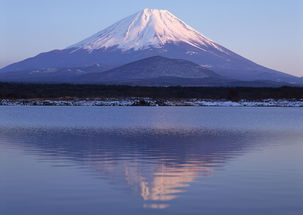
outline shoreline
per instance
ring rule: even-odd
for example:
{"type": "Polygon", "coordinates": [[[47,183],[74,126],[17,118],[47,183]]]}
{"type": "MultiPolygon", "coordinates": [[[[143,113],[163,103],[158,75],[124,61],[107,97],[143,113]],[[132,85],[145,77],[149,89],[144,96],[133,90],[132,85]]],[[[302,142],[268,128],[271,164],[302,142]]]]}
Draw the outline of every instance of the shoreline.
{"type": "Polygon", "coordinates": [[[253,101],[251,100],[241,100],[237,101],[225,100],[203,99],[163,99],[141,98],[108,98],[104,99],[100,98],[87,98],[85,99],[0,99],[0,106],[155,106],[183,106],[206,107],[303,107],[303,99],[277,99],[279,100],[271,99],[266,99],[253,101]]]}

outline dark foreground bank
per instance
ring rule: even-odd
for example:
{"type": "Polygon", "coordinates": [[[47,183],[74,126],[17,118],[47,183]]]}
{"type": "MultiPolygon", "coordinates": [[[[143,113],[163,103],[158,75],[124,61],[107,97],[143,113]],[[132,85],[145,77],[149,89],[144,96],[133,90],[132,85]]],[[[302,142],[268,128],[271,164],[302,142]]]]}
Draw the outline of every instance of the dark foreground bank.
{"type": "Polygon", "coordinates": [[[192,98],[199,99],[206,99],[229,100],[233,101],[246,100],[255,101],[265,99],[303,99],[303,88],[301,87],[260,88],[244,87],[178,87],[180,86],[172,87],[145,87],[123,86],[88,85],[56,84],[30,84],[8,83],[0,83],[0,99],[31,99],[35,98],[46,99],[68,99],[91,98],[122,98],[137,97],[159,99],[188,99],[192,98]]]}

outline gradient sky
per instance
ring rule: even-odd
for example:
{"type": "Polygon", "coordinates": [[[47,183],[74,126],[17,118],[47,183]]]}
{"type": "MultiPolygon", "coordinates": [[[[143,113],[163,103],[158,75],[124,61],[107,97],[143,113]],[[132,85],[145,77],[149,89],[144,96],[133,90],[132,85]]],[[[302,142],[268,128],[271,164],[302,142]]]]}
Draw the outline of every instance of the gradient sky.
{"type": "Polygon", "coordinates": [[[123,18],[144,8],[167,9],[206,36],[229,49],[262,65],[298,76],[303,76],[303,0],[0,0],[0,67],[53,49],[62,49],[87,37],[123,18]]]}

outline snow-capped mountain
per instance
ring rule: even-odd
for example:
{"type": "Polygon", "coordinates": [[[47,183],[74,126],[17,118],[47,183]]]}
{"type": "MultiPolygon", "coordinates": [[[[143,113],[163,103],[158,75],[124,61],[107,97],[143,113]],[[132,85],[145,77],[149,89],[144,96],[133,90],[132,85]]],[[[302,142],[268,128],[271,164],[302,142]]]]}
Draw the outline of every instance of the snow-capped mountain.
{"type": "Polygon", "coordinates": [[[16,72],[21,79],[20,71],[27,71],[54,68],[63,68],[86,67],[96,64],[107,65],[110,67],[116,67],[142,59],[154,56],[161,56],[169,58],[188,60],[207,68],[219,74],[228,78],[233,79],[252,81],[258,80],[283,81],[294,83],[298,82],[299,78],[280,72],[266,68],[238,55],[209,39],[166,10],[148,9],[144,9],[122,20],[82,41],[61,50],[56,50],[40,54],[36,56],[8,66],[0,70],[0,72],[16,72]]]}
{"type": "Polygon", "coordinates": [[[105,29],[82,41],[69,47],[70,48],[75,48],[84,49],[90,51],[105,48],[115,47],[123,51],[132,50],[141,50],[151,48],[162,48],[164,44],[176,42],[175,43],[183,42],[199,49],[206,50],[210,47],[217,49],[224,52],[224,48],[204,36],[200,33],[166,10],[145,9],[124,19],[105,29]]]}

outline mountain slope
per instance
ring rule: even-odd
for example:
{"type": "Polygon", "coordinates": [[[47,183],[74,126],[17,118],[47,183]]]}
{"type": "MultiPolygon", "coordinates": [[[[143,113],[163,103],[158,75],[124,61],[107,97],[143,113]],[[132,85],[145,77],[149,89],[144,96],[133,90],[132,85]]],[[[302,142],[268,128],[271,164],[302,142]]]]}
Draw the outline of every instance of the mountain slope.
{"type": "Polygon", "coordinates": [[[124,19],[84,40],[68,47],[62,50],[56,50],[49,52],[40,54],[35,57],[10,65],[0,70],[0,72],[32,70],[53,68],[84,67],[94,64],[103,64],[115,67],[146,58],[154,56],[161,56],[171,58],[188,60],[208,68],[223,76],[233,79],[252,81],[257,80],[284,81],[294,83],[300,82],[300,78],[266,68],[238,55],[209,39],[166,10],[145,9],[124,19]]]}
{"type": "Polygon", "coordinates": [[[142,60],[136,61],[108,71],[91,73],[80,75],[74,80],[78,83],[89,83],[121,85],[144,86],[227,86],[232,87],[237,86],[260,87],[271,87],[290,86],[290,84],[284,82],[264,81],[239,81],[225,78],[215,73],[207,68],[202,67],[199,65],[183,59],[171,59],[159,56],[154,56],[142,60]]]}
{"type": "Polygon", "coordinates": [[[155,56],[134,62],[108,71],[95,73],[86,74],[79,77],[79,82],[86,82],[93,83],[91,82],[108,83],[119,83],[153,79],[165,77],[168,78],[193,78],[201,79],[208,78],[221,79],[223,78],[210,70],[202,67],[192,62],[180,59],[171,59],[159,56],[155,56]]]}
{"type": "Polygon", "coordinates": [[[20,71],[4,72],[0,73],[0,81],[5,82],[16,82],[39,83],[73,83],[80,75],[98,72],[103,72],[113,68],[109,66],[96,64],[96,65],[87,66],[87,67],[64,68],[56,68],[42,69],[30,70],[20,71]]]}
{"type": "Polygon", "coordinates": [[[94,50],[104,48],[115,47],[124,51],[133,49],[134,50],[147,49],[151,47],[157,48],[161,48],[164,44],[174,42],[183,42],[200,49],[212,47],[223,52],[228,51],[219,45],[204,36],[200,33],[166,10],[145,9],[124,19],[88,38],[67,48],[76,48],[90,50],[94,50]]]}

